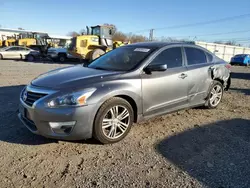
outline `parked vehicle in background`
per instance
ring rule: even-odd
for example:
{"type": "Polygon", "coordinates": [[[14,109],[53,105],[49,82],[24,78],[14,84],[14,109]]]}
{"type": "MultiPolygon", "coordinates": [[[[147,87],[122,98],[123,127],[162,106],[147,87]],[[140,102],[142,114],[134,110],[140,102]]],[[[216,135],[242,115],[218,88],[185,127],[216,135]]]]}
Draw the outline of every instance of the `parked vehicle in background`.
{"type": "Polygon", "coordinates": [[[9,47],[5,47],[0,49],[0,59],[30,59],[28,60],[32,61],[37,57],[39,56],[40,52],[26,47],[15,46],[11,46],[9,47]]]}
{"type": "Polygon", "coordinates": [[[140,43],[119,47],[103,55],[89,64],[87,67],[81,65],[62,68],[46,73],[36,78],[22,90],[20,97],[20,107],[18,116],[23,123],[31,132],[52,138],[71,140],[77,140],[90,138],[93,136],[103,143],[113,143],[122,140],[128,133],[133,123],[136,123],[149,118],[186,108],[190,108],[198,106],[205,106],[212,109],[217,107],[221,101],[224,90],[229,88],[230,84],[230,65],[207,50],[198,46],[186,43],[175,43],[149,42],[147,43],[140,43]]]}
{"type": "Polygon", "coordinates": [[[235,55],[235,56],[231,58],[230,64],[233,65],[237,64],[240,65],[246,65],[246,66],[250,65],[250,55],[248,54],[239,54],[235,55]]]}
{"type": "Polygon", "coordinates": [[[64,62],[69,59],[75,59],[75,57],[68,53],[67,49],[65,48],[49,48],[47,54],[48,56],[54,60],[61,62],[64,62]]]}

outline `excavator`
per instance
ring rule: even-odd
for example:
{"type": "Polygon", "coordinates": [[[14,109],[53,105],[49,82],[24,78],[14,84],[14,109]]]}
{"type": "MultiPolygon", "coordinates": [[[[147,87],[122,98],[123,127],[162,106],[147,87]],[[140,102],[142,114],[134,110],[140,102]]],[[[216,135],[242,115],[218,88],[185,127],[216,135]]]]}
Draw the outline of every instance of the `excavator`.
{"type": "Polygon", "coordinates": [[[121,41],[113,41],[112,39],[115,32],[114,28],[112,26],[102,25],[95,25],[97,26],[86,27],[87,29],[87,34],[74,37],[71,39],[71,43],[68,52],[73,56],[79,59],[84,59],[92,61],[93,60],[99,57],[109,51],[121,46],[128,44],[130,42],[126,43],[121,41]]]}

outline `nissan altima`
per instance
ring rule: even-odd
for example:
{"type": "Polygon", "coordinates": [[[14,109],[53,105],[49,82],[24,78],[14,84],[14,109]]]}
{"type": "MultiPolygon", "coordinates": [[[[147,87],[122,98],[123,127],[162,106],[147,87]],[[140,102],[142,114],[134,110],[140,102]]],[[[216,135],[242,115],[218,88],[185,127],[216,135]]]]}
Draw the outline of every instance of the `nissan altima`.
{"type": "Polygon", "coordinates": [[[207,50],[194,44],[186,43],[145,42],[127,45],[115,49],[103,55],[92,62],[87,66],[79,65],[66,67],[58,69],[42,74],[29,83],[21,92],[20,97],[19,117],[23,124],[32,132],[50,138],[69,140],[76,140],[87,139],[93,137],[105,144],[118,142],[124,138],[130,131],[132,124],[160,115],[187,108],[202,106],[209,108],[216,108],[220,103],[223,96],[223,92],[229,88],[230,84],[230,65],[226,62],[207,50]]]}

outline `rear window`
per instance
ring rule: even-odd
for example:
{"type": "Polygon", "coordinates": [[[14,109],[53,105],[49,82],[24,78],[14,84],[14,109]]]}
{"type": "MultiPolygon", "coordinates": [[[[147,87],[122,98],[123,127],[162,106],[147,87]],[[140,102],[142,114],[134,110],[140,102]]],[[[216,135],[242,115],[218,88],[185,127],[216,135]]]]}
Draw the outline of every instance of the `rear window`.
{"type": "Polygon", "coordinates": [[[187,58],[188,65],[194,65],[207,63],[207,59],[204,51],[197,48],[189,47],[185,47],[185,50],[187,58]]]}
{"type": "Polygon", "coordinates": [[[246,54],[238,54],[233,57],[246,57],[248,55],[246,54]]]}
{"type": "Polygon", "coordinates": [[[211,54],[207,53],[205,54],[207,54],[208,62],[212,62],[213,60],[213,56],[211,54]]]}

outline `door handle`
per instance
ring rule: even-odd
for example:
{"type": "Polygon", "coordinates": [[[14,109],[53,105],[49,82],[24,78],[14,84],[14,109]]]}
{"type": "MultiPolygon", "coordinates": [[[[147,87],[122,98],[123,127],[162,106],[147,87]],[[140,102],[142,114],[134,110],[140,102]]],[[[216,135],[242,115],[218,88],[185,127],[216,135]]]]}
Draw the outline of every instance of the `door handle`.
{"type": "Polygon", "coordinates": [[[188,75],[184,73],[183,73],[179,75],[179,78],[185,79],[188,75]]]}

